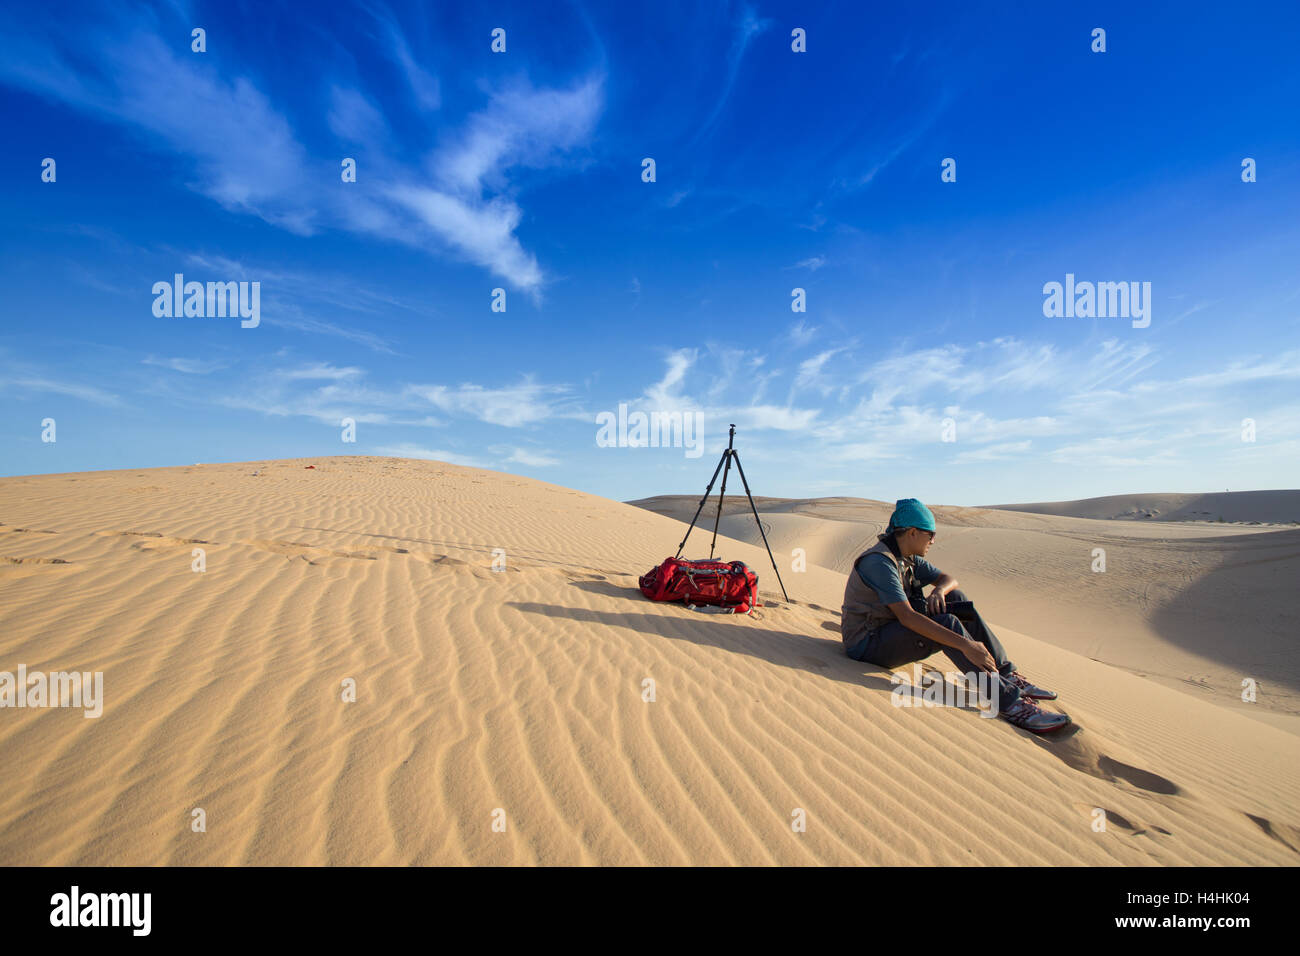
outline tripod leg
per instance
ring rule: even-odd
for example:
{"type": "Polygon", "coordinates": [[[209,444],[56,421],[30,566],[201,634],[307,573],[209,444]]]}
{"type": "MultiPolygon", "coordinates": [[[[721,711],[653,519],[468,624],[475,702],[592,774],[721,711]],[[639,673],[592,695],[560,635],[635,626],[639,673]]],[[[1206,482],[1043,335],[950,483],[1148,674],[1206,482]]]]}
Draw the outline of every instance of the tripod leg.
{"type": "Polygon", "coordinates": [[[723,464],[727,457],[725,450],[723,455],[720,459],[713,475],[706,489],[706,493],[701,500],[699,505],[690,525],[679,546],[676,557],[680,558],[683,548],[690,533],[693,529],[705,503],[711,493],[712,488],[717,479],[719,471],[721,471],[723,464]]]}
{"type": "Polygon", "coordinates": [[[770,546],[767,541],[763,527],[752,498],[737,452],[732,451],[747,496],[766,547],[783,594],[788,603],[790,600],[782,581],[773,555],[770,546]]]}
{"type": "Polygon", "coordinates": [[[713,559],[720,519],[722,512],[728,473],[730,468],[730,455],[735,453],[729,449],[724,454],[724,458],[727,462],[726,467],[723,472],[723,477],[717,513],[715,517],[715,524],[713,538],[711,542],[709,559],[713,559]]]}

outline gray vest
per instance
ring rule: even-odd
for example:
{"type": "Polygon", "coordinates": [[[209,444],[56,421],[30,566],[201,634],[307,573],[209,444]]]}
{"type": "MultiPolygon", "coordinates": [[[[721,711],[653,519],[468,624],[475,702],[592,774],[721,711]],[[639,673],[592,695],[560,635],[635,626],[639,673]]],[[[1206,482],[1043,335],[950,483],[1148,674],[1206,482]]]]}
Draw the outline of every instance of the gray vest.
{"type": "Polygon", "coordinates": [[[886,624],[897,619],[893,612],[883,603],[876,591],[863,581],[856,569],[859,561],[868,554],[883,553],[898,569],[905,594],[911,597],[922,593],[922,587],[916,582],[913,558],[909,556],[900,561],[892,552],[884,540],[884,535],[880,535],[878,543],[855,558],[851,566],[845,590],[841,616],[841,633],[845,648],[852,647],[869,634],[878,630],[886,624]]]}

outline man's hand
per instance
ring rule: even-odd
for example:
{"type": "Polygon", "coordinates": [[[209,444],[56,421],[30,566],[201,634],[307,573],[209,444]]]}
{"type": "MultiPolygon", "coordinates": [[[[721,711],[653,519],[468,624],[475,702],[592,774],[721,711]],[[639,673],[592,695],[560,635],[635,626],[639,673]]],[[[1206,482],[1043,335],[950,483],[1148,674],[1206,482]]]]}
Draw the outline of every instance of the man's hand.
{"type": "Polygon", "coordinates": [[[998,672],[995,660],[987,647],[978,641],[970,640],[965,655],[974,663],[986,671],[996,673],[998,672]]]}
{"type": "Polygon", "coordinates": [[[944,594],[939,588],[934,588],[928,596],[926,602],[927,611],[930,615],[934,615],[944,613],[946,609],[946,602],[944,594]]]}

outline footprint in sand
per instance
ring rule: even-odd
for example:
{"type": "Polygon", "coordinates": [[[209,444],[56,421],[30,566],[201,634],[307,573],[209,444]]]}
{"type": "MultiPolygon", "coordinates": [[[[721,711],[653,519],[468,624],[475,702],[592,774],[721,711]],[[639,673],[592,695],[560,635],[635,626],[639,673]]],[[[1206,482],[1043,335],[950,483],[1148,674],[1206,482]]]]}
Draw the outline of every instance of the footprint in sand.
{"type": "MultiPolygon", "coordinates": [[[[1051,750],[1076,769],[1112,783],[1122,781],[1148,793],[1197,799],[1175,783],[1157,774],[1120,761],[1100,751],[1076,725],[1072,737],[1051,750]]],[[[1232,811],[1223,806],[1221,810],[1227,817],[1238,812],[1267,835],[1296,853],[1300,855],[1300,827],[1278,822],[1243,811],[1232,811]]],[[[1148,829],[1163,835],[1172,835],[1171,831],[1150,823],[1145,829],[1135,825],[1113,811],[1107,810],[1107,820],[1135,835],[1146,834],[1148,829]]],[[[1094,807],[1076,802],[1075,807],[1091,814],[1094,807]]]]}
{"type": "Polygon", "coordinates": [[[0,555],[0,578],[10,582],[17,579],[35,576],[58,575],[83,569],[85,565],[78,565],[61,558],[51,557],[16,557],[0,555]]]}
{"type": "Polygon", "coordinates": [[[1286,846],[1294,852],[1300,854],[1300,828],[1286,824],[1274,822],[1266,818],[1261,817],[1245,812],[1246,817],[1270,837],[1286,846]]]}
{"type": "Polygon", "coordinates": [[[348,558],[364,560],[377,560],[378,555],[359,552],[336,550],[298,542],[271,540],[253,540],[241,543],[269,553],[278,554],[292,560],[301,560],[310,565],[316,565],[324,561],[335,558],[348,558]]]}
{"type": "Polygon", "coordinates": [[[165,536],[158,532],[118,531],[107,530],[96,532],[94,536],[105,537],[133,537],[142,539],[131,544],[132,549],[144,551],[152,551],[183,547],[198,544],[208,544],[212,543],[205,540],[165,536]]]}
{"type": "Polygon", "coordinates": [[[1176,796],[1185,794],[1183,789],[1173,782],[1157,774],[1123,762],[1103,753],[1097,741],[1083,730],[1077,723],[1055,733],[1050,739],[1032,737],[1039,745],[1044,747],[1074,769],[1111,783],[1123,782],[1149,793],[1176,796]]]}
{"type": "Polygon", "coordinates": [[[406,548],[391,546],[370,546],[349,550],[334,549],[301,542],[258,539],[238,543],[271,553],[278,554],[290,559],[299,559],[311,565],[338,558],[373,561],[385,554],[407,555],[418,561],[448,567],[459,565],[469,566],[468,562],[460,561],[444,555],[431,555],[412,552],[406,548]]]}
{"type": "Polygon", "coordinates": [[[591,571],[582,571],[565,569],[561,569],[560,573],[565,577],[577,581],[604,581],[608,580],[605,575],[591,571]]]}

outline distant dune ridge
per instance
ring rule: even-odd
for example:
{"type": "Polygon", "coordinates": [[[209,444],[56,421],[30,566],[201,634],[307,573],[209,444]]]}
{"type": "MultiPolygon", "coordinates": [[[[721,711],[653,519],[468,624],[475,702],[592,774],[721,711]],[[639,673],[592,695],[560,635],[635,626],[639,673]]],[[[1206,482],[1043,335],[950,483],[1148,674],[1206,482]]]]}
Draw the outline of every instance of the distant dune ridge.
{"type": "MultiPolygon", "coordinates": [[[[751,565],[768,605],[762,618],[702,614],[644,599],[635,579],[676,550],[699,495],[650,499],[674,517],[523,477],[430,461],[350,456],[0,479],[0,670],[104,672],[102,717],[66,708],[0,709],[0,864],[1212,864],[1295,865],[1300,858],[1300,677],[1281,595],[1293,591],[1300,530],[1108,521],[1003,510],[935,507],[940,532],[930,558],[963,581],[1026,674],[1057,691],[1076,725],[1043,740],[965,708],[895,708],[889,673],[843,656],[837,622],[847,565],[887,521],[892,501],[756,499],[792,599],[782,601],[751,515],[726,509],[718,552],[751,565]],[[1259,702],[1240,702],[1240,674],[1259,679],[1259,702]],[[1107,573],[1089,572],[1092,548],[1107,549],[1107,573]],[[794,547],[807,552],[807,571],[789,571],[794,547]],[[1260,610],[1243,628],[1239,606],[1260,610]]],[[[713,521],[701,519],[686,556],[706,555],[713,521]]]]}
{"type": "Polygon", "coordinates": [[[1202,521],[1300,525],[1300,490],[1267,490],[1192,494],[1145,494],[1109,496],[1071,501],[983,506],[987,508],[1085,518],[1120,519],[1152,519],[1164,521],[1202,521]]]}

